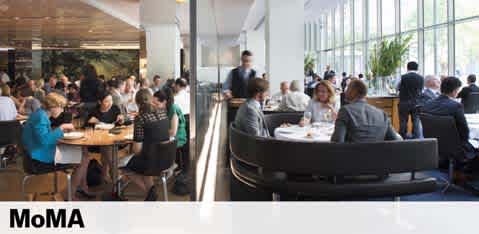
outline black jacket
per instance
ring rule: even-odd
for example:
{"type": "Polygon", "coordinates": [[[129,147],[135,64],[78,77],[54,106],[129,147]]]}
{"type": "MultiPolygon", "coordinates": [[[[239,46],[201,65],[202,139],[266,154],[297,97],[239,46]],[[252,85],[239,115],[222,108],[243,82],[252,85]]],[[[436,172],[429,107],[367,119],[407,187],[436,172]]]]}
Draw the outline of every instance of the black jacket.
{"type": "Polygon", "coordinates": [[[424,78],[420,75],[414,72],[408,72],[401,77],[400,85],[399,88],[400,94],[399,94],[401,103],[402,102],[417,102],[417,100],[421,94],[423,89],[424,89],[424,78]]]}

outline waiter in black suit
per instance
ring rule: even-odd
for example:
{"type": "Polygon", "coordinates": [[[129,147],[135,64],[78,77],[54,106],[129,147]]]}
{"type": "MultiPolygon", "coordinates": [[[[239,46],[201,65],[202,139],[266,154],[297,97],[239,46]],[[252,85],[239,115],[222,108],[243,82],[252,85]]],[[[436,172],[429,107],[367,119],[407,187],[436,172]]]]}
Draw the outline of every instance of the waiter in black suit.
{"type": "Polygon", "coordinates": [[[249,80],[256,78],[257,72],[252,68],[253,60],[253,55],[250,51],[246,50],[241,53],[241,65],[231,71],[228,75],[227,80],[223,84],[222,91],[226,99],[235,98],[248,98],[247,85],[249,80]]]}
{"type": "Polygon", "coordinates": [[[419,66],[417,62],[409,62],[407,65],[407,73],[402,76],[399,86],[399,95],[400,99],[399,106],[400,134],[404,139],[411,138],[407,136],[407,122],[410,115],[413,123],[412,138],[415,139],[421,138],[422,136],[420,124],[420,120],[418,115],[417,110],[418,101],[422,92],[424,88],[424,78],[418,74],[418,70],[419,66]]]}

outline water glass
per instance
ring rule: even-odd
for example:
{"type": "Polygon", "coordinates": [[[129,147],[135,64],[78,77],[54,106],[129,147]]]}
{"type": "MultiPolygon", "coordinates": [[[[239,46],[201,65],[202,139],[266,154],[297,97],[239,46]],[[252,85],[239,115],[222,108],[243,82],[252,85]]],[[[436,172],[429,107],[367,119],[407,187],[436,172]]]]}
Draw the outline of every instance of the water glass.
{"type": "Polygon", "coordinates": [[[310,112],[305,112],[303,118],[305,126],[308,125],[310,125],[312,116],[312,113],[310,112]]]}

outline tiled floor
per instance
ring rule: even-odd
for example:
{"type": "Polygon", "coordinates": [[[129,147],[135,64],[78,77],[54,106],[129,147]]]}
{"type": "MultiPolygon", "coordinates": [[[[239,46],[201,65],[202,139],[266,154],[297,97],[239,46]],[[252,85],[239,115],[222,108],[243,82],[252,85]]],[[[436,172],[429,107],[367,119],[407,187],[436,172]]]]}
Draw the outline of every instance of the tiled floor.
{"type": "MultiPolygon", "coordinates": [[[[27,198],[23,198],[21,190],[21,185],[24,174],[22,170],[21,158],[19,158],[15,164],[10,164],[7,169],[0,169],[0,201],[22,201],[35,199],[37,201],[52,201],[54,200],[52,196],[44,195],[37,195],[40,193],[44,193],[53,191],[53,174],[31,177],[26,186],[27,198]]],[[[130,201],[142,201],[145,196],[132,182],[125,190],[125,196],[130,201]],[[136,193],[138,195],[131,195],[136,193]]],[[[96,198],[90,201],[100,201],[105,193],[108,194],[111,192],[111,183],[93,188],[90,190],[96,194],[96,198]]],[[[175,178],[171,178],[168,182],[168,191],[169,189],[168,197],[170,201],[189,201],[189,195],[185,196],[177,196],[171,192],[175,178]]],[[[66,187],[66,180],[64,174],[58,173],[58,188],[60,192],[66,187]]],[[[163,194],[162,189],[160,186],[158,197],[160,201],[163,200],[163,194]]],[[[82,199],[82,201],[88,201],[88,199],[82,199]]]]}

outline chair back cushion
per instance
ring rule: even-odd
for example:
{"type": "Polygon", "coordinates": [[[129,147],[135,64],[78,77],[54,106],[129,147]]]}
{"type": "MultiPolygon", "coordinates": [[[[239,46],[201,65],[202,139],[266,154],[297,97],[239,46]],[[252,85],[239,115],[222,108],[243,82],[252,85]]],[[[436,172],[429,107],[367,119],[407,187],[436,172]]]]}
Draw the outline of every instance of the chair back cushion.
{"type": "Polygon", "coordinates": [[[19,121],[13,120],[15,121],[0,121],[0,146],[5,145],[13,144],[17,144],[20,142],[21,136],[22,127],[19,121]]]}
{"type": "Polygon", "coordinates": [[[421,122],[423,129],[423,133],[424,137],[429,138],[436,138],[438,142],[439,152],[439,156],[441,160],[445,160],[451,157],[459,156],[462,152],[461,142],[456,125],[454,118],[450,116],[439,116],[422,113],[420,115],[421,122]]]}
{"type": "Polygon", "coordinates": [[[148,176],[157,176],[161,175],[162,171],[163,171],[169,168],[174,164],[176,156],[176,141],[170,141],[166,142],[160,142],[153,144],[144,145],[142,151],[141,157],[144,157],[144,160],[146,160],[147,168],[144,174],[148,176]]]}
{"type": "Polygon", "coordinates": [[[469,92],[469,97],[464,100],[464,109],[465,113],[469,114],[476,113],[479,111],[479,92],[471,92],[470,94],[469,92]]]}

